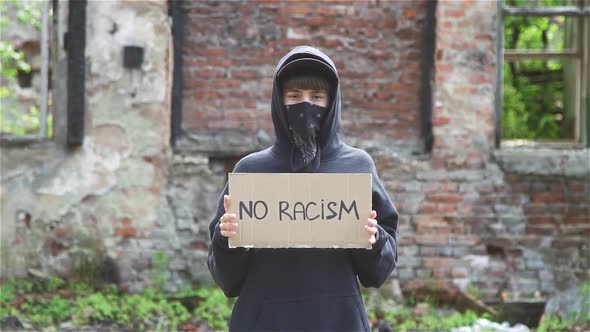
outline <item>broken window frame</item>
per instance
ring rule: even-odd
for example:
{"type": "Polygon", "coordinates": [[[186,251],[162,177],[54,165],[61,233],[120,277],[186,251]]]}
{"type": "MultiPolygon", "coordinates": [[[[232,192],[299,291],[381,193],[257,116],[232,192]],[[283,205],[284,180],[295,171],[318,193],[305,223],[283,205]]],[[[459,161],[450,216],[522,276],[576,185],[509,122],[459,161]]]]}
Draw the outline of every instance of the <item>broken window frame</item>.
{"type": "Polygon", "coordinates": [[[497,63],[496,74],[497,80],[495,104],[496,111],[495,124],[495,147],[500,148],[502,140],[502,103],[503,65],[505,60],[522,60],[573,59],[577,67],[575,81],[576,90],[574,96],[575,132],[575,138],[574,143],[590,147],[590,89],[590,0],[578,0],[578,6],[542,7],[519,7],[505,6],[504,0],[498,0],[497,5],[498,28],[497,49],[497,63]],[[553,50],[540,50],[504,49],[504,16],[540,16],[544,17],[555,16],[577,17],[576,33],[577,37],[575,49],[553,50]]]}
{"type": "Polygon", "coordinates": [[[41,81],[39,101],[39,128],[38,132],[34,134],[14,135],[15,134],[2,135],[0,139],[4,142],[22,143],[42,141],[48,139],[47,124],[48,119],[49,93],[49,69],[50,65],[49,42],[51,7],[51,0],[42,0],[41,25],[41,66],[40,71],[41,77],[41,81]]]}
{"type": "Polygon", "coordinates": [[[17,145],[51,141],[72,147],[82,145],[84,141],[85,95],[85,79],[86,63],[85,56],[86,34],[86,10],[87,0],[42,0],[41,45],[42,59],[41,78],[42,84],[39,103],[40,112],[40,127],[37,133],[24,135],[1,135],[0,143],[10,145],[17,145]],[[53,136],[48,138],[47,125],[50,93],[52,98],[53,130],[53,136]],[[49,92],[49,68],[52,68],[52,90],[49,92]],[[51,31],[53,38],[48,38],[51,31]]]}

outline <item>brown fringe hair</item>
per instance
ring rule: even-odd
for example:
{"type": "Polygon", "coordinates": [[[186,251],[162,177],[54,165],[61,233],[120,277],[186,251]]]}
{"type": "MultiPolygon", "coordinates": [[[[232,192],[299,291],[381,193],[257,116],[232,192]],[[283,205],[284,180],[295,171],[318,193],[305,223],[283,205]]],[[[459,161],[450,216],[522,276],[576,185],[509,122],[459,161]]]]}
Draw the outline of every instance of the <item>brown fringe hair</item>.
{"type": "Polygon", "coordinates": [[[289,77],[285,79],[282,85],[283,91],[290,89],[301,89],[320,90],[324,90],[330,93],[330,85],[328,80],[322,77],[311,74],[305,74],[305,75],[289,77]]]}

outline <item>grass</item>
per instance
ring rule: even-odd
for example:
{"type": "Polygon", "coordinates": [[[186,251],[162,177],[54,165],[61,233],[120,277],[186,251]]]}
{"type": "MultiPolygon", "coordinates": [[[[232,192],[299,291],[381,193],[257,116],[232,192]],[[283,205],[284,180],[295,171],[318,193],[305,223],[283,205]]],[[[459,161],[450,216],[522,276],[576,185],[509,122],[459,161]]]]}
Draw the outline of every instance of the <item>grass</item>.
{"type": "Polygon", "coordinates": [[[207,324],[210,328],[226,330],[233,303],[217,288],[185,289],[180,294],[168,295],[159,290],[148,289],[138,294],[127,294],[112,286],[97,288],[84,283],[69,284],[53,277],[51,282],[33,282],[26,280],[4,280],[0,289],[0,318],[15,317],[31,325],[29,329],[40,330],[58,330],[60,323],[69,322],[75,326],[96,325],[107,325],[123,330],[175,331],[191,329],[187,327],[207,324]],[[196,298],[196,306],[192,309],[182,304],[183,298],[196,298]]]}
{"type": "MultiPolygon", "coordinates": [[[[405,303],[401,304],[395,303],[378,292],[364,289],[363,294],[369,319],[378,325],[391,327],[393,331],[399,332],[414,331],[450,331],[454,328],[465,326],[472,326],[479,319],[485,319],[498,322],[497,318],[487,314],[479,315],[473,311],[460,312],[456,310],[436,304],[432,301],[417,302],[416,298],[410,296],[405,298],[405,303]]],[[[562,317],[555,314],[544,315],[538,327],[530,330],[534,332],[552,332],[562,331],[573,332],[590,331],[590,283],[581,283],[580,290],[582,304],[578,311],[570,313],[568,317],[562,317]]]]}
{"type": "MultiPolygon", "coordinates": [[[[198,326],[206,326],[214,330],[226,330],[234,300],[227,299],[219,288],[193,288],[187,287],[177,294],[165,294],[160,287],[145,290],[138,294],[127,294],[112,285],[96,287],[86,282],[68,283],[58,278],[50,278],[45,280],[3,280],[0,289],[0,318],[17,317],[20,321],[28,324],[27,330],[57,331],[62,323],[67,322],[74,326],[109,326],[118,330],[135,331],[139,330],[162,331],[195,331],[198,326]]],[[[486,315],[479,315],[472,311],[461,312],[429,302],[418,302],[412,298],[406,298],[405,303],[397,304],[377,291],[364,290],[363,294],[369,319],[374,326],[388,326],[397,332],[414,331],[449,331],[456,327],[471,326],[477,319],[484,318],[494,321],[493,317],[486,315]]],[[[546,314],[536,331],[586,331],[590,326],[590,305],[586,302],[579,311],[566,318],[546,314]]],[[[590,295],[590,286],[582,285],[582,293],[590,295]]]]}

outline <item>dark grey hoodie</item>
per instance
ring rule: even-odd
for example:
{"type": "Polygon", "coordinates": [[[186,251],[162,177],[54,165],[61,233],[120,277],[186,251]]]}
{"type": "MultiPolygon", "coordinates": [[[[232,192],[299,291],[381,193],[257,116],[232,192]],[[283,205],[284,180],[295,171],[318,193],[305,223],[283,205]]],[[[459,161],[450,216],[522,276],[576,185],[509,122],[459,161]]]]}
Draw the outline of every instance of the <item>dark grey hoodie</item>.
{"type": "Polygon", "coordinates": [[[314,58],[323,61],[333,70],[335,83],[330,105],[320,130],[319,161],[300,171],[319,173],[371,173],[373,178],[372,189],[372,209],[377,212],[378,230],[377,240],[371,250],[361,249],[259,249],[229,248],[227,238],[220,235],[219,220],[224,213],[223,195],[227,194],[227,184],[220,198],[216,214],[210,224],[211,244],[209,248],[208,265],[214,279],[228,297],[238,297],[230,322],[230,330],[273,331],[370,331],[358,281],[365,287],[380,287],[396,266],[397,260],[397,232],[398,214],[379,180],[373,160],[367,153],[344,144],[339,138],[340,120],[340,87],[335,66],[329,57],[317,49],[307,46],[301,46],[294,49],[281,59],[275,71],[272,95],[272,116],[275,132],[275,141],[272,147],[249,155],[240,160],[235,167],[234,172],[270,173],[293,173],[292,155],[294,150],[290,140],[277,74],[285,65],[298,58],[314,58]]]}

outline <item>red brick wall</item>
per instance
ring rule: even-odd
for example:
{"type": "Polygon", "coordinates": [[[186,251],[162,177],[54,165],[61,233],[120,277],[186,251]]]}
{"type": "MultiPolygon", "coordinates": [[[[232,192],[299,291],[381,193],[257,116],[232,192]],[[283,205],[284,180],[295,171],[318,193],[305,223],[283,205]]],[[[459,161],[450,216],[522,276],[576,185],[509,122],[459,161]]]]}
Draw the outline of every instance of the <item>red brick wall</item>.
{"type": "Polygon", "coordinates": [[[569,270],[582,280],[589,277],[586,270],[590,261],[590,245],[589,241],[590,235],[590,181],[586,179],[571,179],[555,177],[510,176],[506,179],[511,185],[512,191],[526,194],[527,202],[523,205],[526,218],[526,226],[525,233],[528,238],[536,239],[538,244],[545,238],[552,238],[550,249],[559,260],[565,263],[569,270]]]}
{"type": "Polygon", "coordinates": [[[270,122],[270,95],[273,72],[278,60],[294,46],[306,44],[320,48],[335,61],[341,77],[343,96],[343,131],[348,136],[372,139],[391,139],[397,142],[413,144],[418,137],[419,117],[418,91],[420,82],[420,48],[422,19],[425,13],[425,1],[332,1],[328,2],[266,1],[190,1],[186,3],[188,14],[184,59],[183,126],[188,132],[219,134],[226,130],[240,130],[243,135],[255,136],[259,129],[264,129],[272,137],[272,126],[270,122]]]}
{"type": "Polygon", "coordinates": [[[583,179],[575,180],[570,180],[559,178],[543,178],[510,176],[509,180],[513,191],[524,193],[529,198],[524,207],[527,220],[526,235],[545,235],[554,236],[558,235],[572,237],[590,237],[590,184],[583,179]]]}

